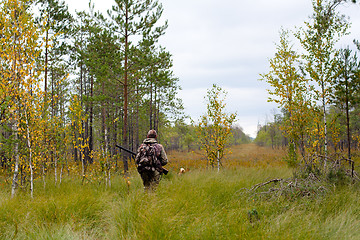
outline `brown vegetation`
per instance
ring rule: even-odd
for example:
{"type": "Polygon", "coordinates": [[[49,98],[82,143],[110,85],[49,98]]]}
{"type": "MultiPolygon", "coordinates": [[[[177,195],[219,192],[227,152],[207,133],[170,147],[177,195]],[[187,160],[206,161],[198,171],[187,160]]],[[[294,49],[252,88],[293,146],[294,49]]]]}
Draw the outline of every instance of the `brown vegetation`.
{"type": "MultiPolygon", "coordinates": [[[[229,147],[230,152],[223,161],[223,167],[227,168],[246,167],[257,167],[278,166],[282,166],[287,164],[283,160],[283,158],[286,154],[286,150],[281,148],[277,149],[273,149],[270,147],[262,147],[252,143],[250,144],[245,144],[233,146],[229,147]]],[[[182,167],[186,169],[203,168],[208,167],[206,158],[201,151],[197,150],[198,151],[185,152],[171,151],[167,154],[170,162],[169,167],[172,169],[178,169],[182,167]]]]}

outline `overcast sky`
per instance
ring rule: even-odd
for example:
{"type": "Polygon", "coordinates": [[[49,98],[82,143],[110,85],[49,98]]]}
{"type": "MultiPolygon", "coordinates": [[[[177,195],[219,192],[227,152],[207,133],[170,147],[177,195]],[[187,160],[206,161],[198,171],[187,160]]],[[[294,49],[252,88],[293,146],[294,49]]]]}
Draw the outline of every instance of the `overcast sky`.
{"type": "MultiPolygon", "coordinates": [[[[169,26],[165,35],[161,37],[160,43],[173,55],[174,66],[173,68],[175,76],[179,78],[179,84],[182,88],[178,96],[183,99],[186,114],[196,120],[207,111],[204,98],[207,90],[214,84],[220,86],[228,92],[226,100],[228,112],[238,112],[238,123],[248,135],[255,137],[258,123],[263,124],[267,121],[271,121],[274,111],[279,112],[276,104],[267,102],[267,83],[259,81],[259,74],[268,72],[268,60],[273,57],[276,49],[275,44],[279,42],[279,32],[281,27],[291,30],[303,26],[303,22],[308,20],[312,12],[312,0],[254,0],[250,1],[230,0],[158,0],[163,4],[164,10],[162,21],[168,20],[169,26]]],[[[342,40],[340,46],[352,45],[352,39],[360,39],[360,5],[346,4],[338,10],[350,17],[352,24],[350,31],[351,35],[342,40]]],[[[69,7],[70,11],[88,9],[88,0],[65,0],[69,7]]],[[[110,9],[115,0],[93,0],[96,9],[103,11],[110,9]]]]}

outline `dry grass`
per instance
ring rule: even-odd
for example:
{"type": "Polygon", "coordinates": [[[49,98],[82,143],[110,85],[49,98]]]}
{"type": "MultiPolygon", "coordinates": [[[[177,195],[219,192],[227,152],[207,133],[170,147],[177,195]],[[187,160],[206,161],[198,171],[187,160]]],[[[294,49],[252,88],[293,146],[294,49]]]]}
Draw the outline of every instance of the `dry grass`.
{"type": "MultiPolygon", "coordinates": [[[[288,164],[283,160],[287,154],[286,148],[277,148],[273,149],[270,147],[264,147],[258,146],[253,143],[245,144],[229,147],[230,152],[222,161],[223,168],[234,169],[238,167],[253,167],[257,168],[278,167],[286,166],[288,164]]],[[[177,151],[172,151],[168,152],[169,163],[168,168],[176,172],[182,167],[188,170],[195,169],[200,169],[208,167],[207,161],[202,151],[198,150],[189,152],[185,151],[181,152],[177,151]]],[[[352,155],[352,160],[354,160],[357,171],[357,167],[360,163],[360,151],[354,151],[352,155]]],[[[345,151],[342,155],[346,156],[345,151]]]]}
{"type": "MultiPolygon", "coordinates": [[[[223,167],[232,169],[238,167],[274,167],[283,166],[287,164],[282,159],[286,155],[286,151],[283,149],[273,149],[269,147],[260,147],[255,144],[251,143],[252,144],[245,144],[241,145],[233,146],[229,148],[230,152],[222,161],[223,167]]],[[[168,153],[168,157],[170,161],[169,168],[175,171],[181,167],[182,167],[188,170],[208,167],[206,159],[201,151],[197,150],[198,151],[186,152],[180,152],[172,151],[168,153]]]]}

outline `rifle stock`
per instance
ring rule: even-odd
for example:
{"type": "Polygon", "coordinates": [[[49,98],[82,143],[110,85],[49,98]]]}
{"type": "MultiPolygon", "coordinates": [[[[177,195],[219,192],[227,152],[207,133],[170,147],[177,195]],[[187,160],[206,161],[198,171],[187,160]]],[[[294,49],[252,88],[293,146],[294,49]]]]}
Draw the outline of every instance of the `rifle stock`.
{"type": "MultiPolygon", "coordinates": [[[[124,150],[124,151],[129,153],[135,157],[136,155],[136,153],[121,146],[116,144],[115,146],[122,150],[124,150]]],[[[162,168],[162,174],[163,172],[166,176],[167,175],[169,171],[165,168],[164,167],[160,167],[162,168]]]]}
{"type": "Polygon", "coordinates": [[[169,171],[165,168],[163,166],[162,168],[163,172],[166,176],[167,175],[169,171]]]}

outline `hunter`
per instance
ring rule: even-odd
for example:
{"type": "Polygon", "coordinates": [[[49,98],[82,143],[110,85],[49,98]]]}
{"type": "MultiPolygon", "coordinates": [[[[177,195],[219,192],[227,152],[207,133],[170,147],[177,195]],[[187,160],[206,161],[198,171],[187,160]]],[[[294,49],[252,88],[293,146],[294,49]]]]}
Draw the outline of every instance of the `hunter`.
{"type": "Polygon", "coordinates": [[[138,171],[142,179],[145,191],[155,191],[161,179],[164,170],[161,166],[165,166],[168,162],[167,156],[163,146],[157,142],[157,132],[154,130],[150,130],[147,134],[146,138],[140,146],[137,151],[135,161],[137,165],[138,171]]]}

